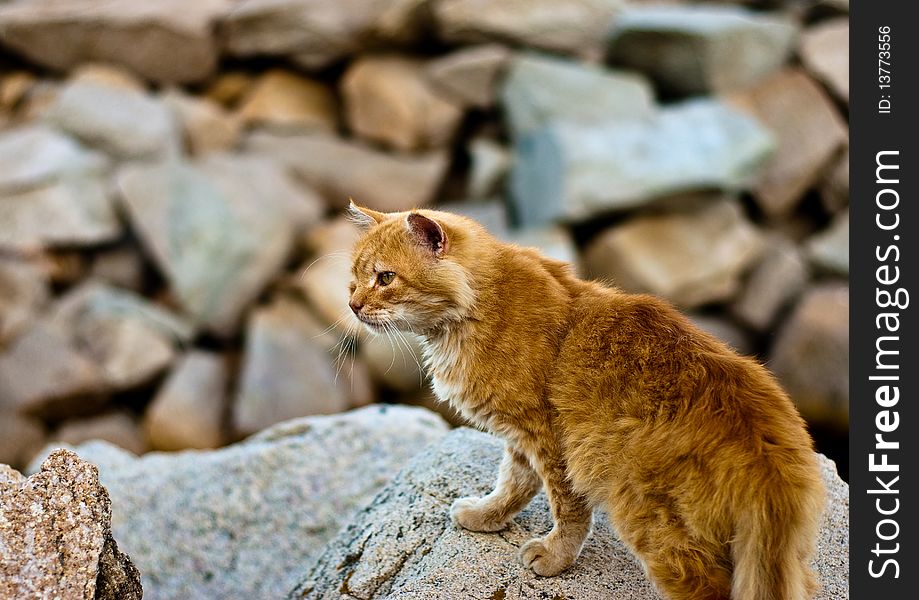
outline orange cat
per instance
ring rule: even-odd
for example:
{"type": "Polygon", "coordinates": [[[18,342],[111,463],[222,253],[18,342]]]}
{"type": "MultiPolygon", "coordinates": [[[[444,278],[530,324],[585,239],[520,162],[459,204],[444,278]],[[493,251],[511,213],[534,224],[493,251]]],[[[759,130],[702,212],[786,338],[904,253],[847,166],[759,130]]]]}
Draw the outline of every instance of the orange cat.
{"type": "Polygon", "coordinates": [[[494,491],[482,498],[463,498],[454,503],[450,513],[455,524],[474,531],[499,531],[544,486],[556,525],[546,536],[528,541],[519,552],[523,564],[542,576],[554,576],[574,563],[589,532],[593,507],[605,507],[621,539],[632,549],[661,593],[669,599],[806,600],[817,588],[809,565],[825,494],[811,441],[793,404],[762,365],[734,353],[656,297],[629,294],[575,277],[568,265],[544,257],[534,250],[501,243],[472,221],[452,214],[427,210],[385,214],[351,205],[351,212],[368,230],[355,247],[350,308],[371,331],[395,328],[421,335],[435,394],[455,407],[470,420],[506,440],[506,451],[494,491]]]}

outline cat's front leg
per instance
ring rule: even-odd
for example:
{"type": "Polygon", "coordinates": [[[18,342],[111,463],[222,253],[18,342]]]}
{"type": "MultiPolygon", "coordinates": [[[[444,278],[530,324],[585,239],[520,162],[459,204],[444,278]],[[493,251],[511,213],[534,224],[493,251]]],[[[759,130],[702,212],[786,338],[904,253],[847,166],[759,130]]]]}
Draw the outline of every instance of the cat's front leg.
{"type": "Polygon", "coordinates": [[[492,532],[504,529],[512,517],[525,507],[541,487],[541,479],[523,454],[511,446],[506,446],[495,489],[483,498],[469,497],[459,499],[453,503],[450,513],[452,521],[457,525],[472,531],[483,532],[492,532]]]}
{"type": "Polygon", "coordinates": [[[521,547],[519,554],[522,564],[542,576],[555,576],[573,564],[578,557],[592,524],[592,508],[584,498],[573,491],[568,481],[562,461],[555,460],[545,462],[539,465],[542,478],[551,507],[554,523],[553,529],[544,537],[531,539],[521,547]]]}

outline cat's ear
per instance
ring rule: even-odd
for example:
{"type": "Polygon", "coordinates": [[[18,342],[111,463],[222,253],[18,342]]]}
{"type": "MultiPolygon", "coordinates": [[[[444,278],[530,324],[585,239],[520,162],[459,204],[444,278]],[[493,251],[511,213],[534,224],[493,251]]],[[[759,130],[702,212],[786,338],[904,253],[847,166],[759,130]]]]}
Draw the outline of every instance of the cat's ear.
{"type": "Polygon", "coordinates": [[[348,212],[350,220],[362,228],[367,229],[382,222],[386,217],[386,214],[356,205],[353,200],[349,198],[348,212]]]}
{"type": "Polygon", "coordinates": [[[429,249],[435,256],[439,258],[446,254],[449,246],[449,242],[446,233],[441,225],[436,221],[421,214],[412,212],[406,218],[406,223],[409,230],[418,243],[429,249]]]}

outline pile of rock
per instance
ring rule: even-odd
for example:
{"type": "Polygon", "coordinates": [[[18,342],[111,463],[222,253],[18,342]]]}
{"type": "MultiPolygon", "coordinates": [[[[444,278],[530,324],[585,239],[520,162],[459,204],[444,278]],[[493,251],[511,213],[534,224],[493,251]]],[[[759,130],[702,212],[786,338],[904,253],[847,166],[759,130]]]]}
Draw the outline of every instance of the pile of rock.
{"type": "Polygon", "coordinates": [[[848,268],[847,3],[758,2],[759,12],[740,4],[603,0],[489,2],[481,0],[230,0],[135,2],[128,0],[16,0],[0,3],[0,291],[0,461],[22,466],[49,438],[74,443],[103,438],[134,452],[218,447],[288,418],[345,411],[379,400],[431,404],[413,341],[355,340],[347,322],[348,248],[358,233],[340,214],[349,197],[378,210],[400,210],[432,204],[475,217],[501,237],[576,263],[581,273],[668,298],[734,346],[769,361],[811,423],[843,433],[848,419],[847,354],[848,268]]]}

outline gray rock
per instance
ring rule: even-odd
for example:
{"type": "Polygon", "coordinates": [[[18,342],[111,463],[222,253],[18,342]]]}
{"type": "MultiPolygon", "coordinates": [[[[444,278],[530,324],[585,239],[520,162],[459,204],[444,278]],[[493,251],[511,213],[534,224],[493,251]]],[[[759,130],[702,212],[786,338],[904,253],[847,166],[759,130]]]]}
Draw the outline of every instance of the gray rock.
{"type": "Polygon", "coordinates": [[[465,106],[485,109],[491,107],[494,103],[497,85],[511,56],[511,52],[505,47],[499,44],[482,44],[461,49],[431,61],[425,66],[425,74],[432,87],[442,95],[465,106]]]}
{"type": "Polygon", "coordinates": [[[650,75],[667,91],[684,94],[699,94],[724,91],[744,87],[780,67],[789,56],[797,35],[797,28],[791,20],[774,15],[753,12],[737,6],[659,6],[631,6],[619,15],[611,35],[609,56],[613,64],[622,65],[639,70],[650,75]]]}
{"type": "Polygon", "coordinates": [[[44,320],[38,320],[27,330],[8,343],[0,353],[0,400],[5,405],[24,414],[49,418],[58,418],[81,414],[92,413],[105,403],[109,391],[105,383],[105,375],[96,363],[73,348],[68,333],[44,320]]]}
{"type": "Polygon", "coordinates": [[[598,54],[616,15],[623,3],[619,0],[575,0],[566,4],[563,11],[555,0],[506,0],[502,2],[493,2],[489,0],[440,0],[432,5],[441,38],[449,42],[462,42],[501,41],[519,45],[575,54],[598,54]]]}
{"type": "Polygon", "coordinates": [[[767,331],[773,323],[778,313],[804,289],[809,279],[810,271],[799,249],[784,237],[772,240],[749,276],[742,291],[731,305],[731,312],[741,321],[759,331],[767,331]]]}
{"type": "Polygon", "coordinates": [[[472,140],[467,147],[467,153],[471,162],[467,185],[467,195],[474,199],[483,199],[499,191],[499,186],[511,167],[511,154],[507,148],[488,138],[481,137],[472,140]]]}
{"type": "Polygon", "coordinates": [[[71,445],[76,445],[93,440],[101,440],[115,445],[123,449],[138,455],[144,453],[148,448],[135,418],[126,411],[120,410],[105,414],[82,419],[73,419],[65,421],[58,429],[49,436],[49,442],[53,444],[60,443],[71,445]]]}
{"type": "Polygon", "coordinates": [[[247,0],[235,5],[222,22],[221,33],[226,51],[234,56],[250,56],[267,55],[288,57],[296,63],[309,69],[322,68],[362,49],[366,44],[381,41],[410,41],[418,37],[423,19],[420,14],[429,2],[425,0],[341,0],[333,3],[323,0],[247,0]]]}
{"type": "Polygon", "coordinates": [[[234,149],[240,139],[242,126],[241,119],[236,115],[231,114],[213,100],[208,98],[189,95],[177,89],[172,89],[162,96],[163,103],[173,111],[182,130],[185,144],[191,154],[197,156],[215,152],[228,152],[234,149]]]}
{"type": "Polygon", "coordinates": [[[68,332],[74,347],[80,348],[81,354],[93,360],[100,369],[106,386],[113,391],[125,390],[147,383],[171,364],[176,354],[176,345],[190,341],[193,331],[188,323],[134,293],[90,281],[72,290],[57,302],[52,312],[53,322],[62,330],[68,332]]]}
{"type": "Polygon", "coordinates": [[[516,137],[552,122],[561,121],[589,124],[605,123],[617,119],[649,119],[655,111],[653,90],[648,82],[639,74],[613,70],[537,54],[523,54],[511,60],[500,94],[501,103],[512,136],[516,137]]]}
{"type": "Polygon", "coordinates": [[[41,65],[60,71],[68,71],[83,63],[96,61],[118,64],[129,68],[144,77],[159,82],[184,83],[206,79],[215,70],[219,50],[211,32],[217,18],[231,9],[233,3],[228,0],[205,0],[189,3],[182,0],[162,0],[151,3],[138,3],[133,0],[21,0],[0,5],[0,23],[5,45],[41,65]]]}
{"type": "Polygon", "coordinates": [[[349,127],[357,136],[405,152],[444,147],[450,142],[463,115],[462,108],[445,97],[435,92],[425,75],[423,62],[395,55],[371,56],[356,59],[342,77],[341,92],[344,99],[349,127]]]}
{"type": "Polygon", "coordinates": [[[767,217],[776,219],[790,216],[805,193],[817,183],[827,168],[847,144],[848,130],[832,101],[820,87],[801,70],[789,69],[772,76],[745,90],[732,94],[729,100],[735,106],[760,120],[774,135],[777,142],[777,149],[763,170],[754,188],[754,197],[767,217]]]}
{"type": "Polygon", "coordinates": [[[578,252],[571,235],[567,229],[558,226],[552,227],[535,228],[511,231],[505,239],[510,242],[520,246],[537,248],[545,255],[551,258],[572,264],[580,272],[578,252]]]}
{"type": "Polygon", "coordinates": [[[520,137],[515,147],[515,158],[510,177],[510,187],[518,218],[524,226],[559,220],[580,220],[604,212],[635,207],[665,194],[713,187],[731,189],[742,188],[753,179],[773,148],[770,134],[752,119],[716,101],[698,100],[665,109],[653,117],[588,125],[567,123],[552,124],[520,137]]]}
{"type": "Polygon", "coordinates": [[[226,394],[228,375],[227,365],[220,355],[202,351],[190,351],[178,362],[147,408],[143,421],[143,429],[152,449],[169,451],[189,449],[219,448],[224,439],[224,415],[226,411],[226,394]]]}
{"type": "Polygon", "coordinates": [[[86,149],[73,139],[39,123],[22,126],[11,130],[0,132],[0,195],[28,190],[53,183],[58,180],[78,176],[103,173],[107,165],[107,159],[99,153],[86,149]]]}
{"type": "Polygon", "coordinates": [[[821,284],[809,290],[800,301],[780,332],[770,353],[769,365],[808,422],[835,428],[842,433],[848,430],[849,410],[849,290],[847,285],[832,282],[821,284]]]}
{"type": "Polygon", "coordinates": [[[245,355],[238,390],[234,403],[232,420],[235,431],[242,435],[249,435],[281,421],[302,416],[342,412],[352,406],[365,403],[369,392],[367,383],[348,381],[348,375],[353,373],[351,365],[335,364],[329,349],[335,344],[324,337],[329,331],[300,304],[281,298],[266,307],[254,310],[247,325],[245,355]]]}
{"type": "Polygon", "coordinates": [[[243,310],[281,269],[292,247],[294,233],[299,223],[309,222],[319,214],[320,208],[314,198],[306,197],[282,169],[269,160],[225,155],[209,155],[205,160],[192,164],[169,163],[147,166],[131,166],[119,173],[118,182],[128,214],[145,247],[168,280],[179,302],[195,324],[222,336],[231,335],[236,329],[243,310]]]}
{"type": "Polygon", "coordinates": [[[114,157],[125,159],[158,158],[177,153],[179,149],[179,129],[173,112],[167,105],[148,96],[141,91],[88,81],[77,80],[66,85],[43,114],[46,120],[90,145],[98,147],[114,157]]]}
{"type": "Polygon", "coordinates": [[[510,235],[510,223],[507,208],[501,199],[491,199],[489,200],[474,200],[439,204],[436,209],[461,215],[474,220],[485,227],[493,236],[504,239],[510,235]]]}
{"type": "Polygon", "coordinates": [[[244,442],[215,451],[189,451],[177,453],[150,453],[138,459],[105,443],[89,443],[76,450],[97,466],[116,507],[113,520],[115,536],[143,573],[146,600],[170,600],[178,598],[220,598],[224,600],[278,598],[295,585],[298,572],[322,551],[324,544],[366,503],[410,457],[444,435],[445,423],[427,410],[394,406],[374,406],[342,415],[301,419],[281,424],[244,442]]]}
{"type": "Polygon", "coordinates": [[[0,347],[27,328],[47,301],[50,295],[49,281],[46,274],[33,262],[9,257],[0,256],[0,347]]]}
{"type": "Polygon", "coordinates": [[[801,38],[799,51],[802,61],[809,71],[822,80],[832,89],[836,96],[847,102],[849,98],[849,17],[839,17],[819,24],[805,31],[801,38]]]}
{"type": "MultiPolygon", "coordinates": [[[[501,534],[474,533],[451,526],[448,514],[451,502],[460,496],[481,495],[492,490],[503,446],[496,438],[467,428],[452,431],[440,444],[413,459],[330,544],[315,564],[302,570],[297,586],[288,595],[289,600],[306,599],[358,598],[362,600],[439,598],[450,600],[469,598],[502,598],[509,600],[553,598],[659,600],[638,562],[616,537],[605,515],[596,513],[593,530],[576,565],[556,577],[540,578],[518,563],[515,556],[521,544],[552,529],[552,521],[544,494],[540,494],[501,534]]],[[[830,493],[819,536],[815,565],[823,587],[816,597],[820,600],[837,600],[848,596],[848,485],[837,476],[833,462],[819,456],[824,479],[830,493]]]]}
{"type": "Polygon", "coordinates": [[[448,155],[441,150],[414,156],[398,156],[372,149],[366,146],[323,134],[296,136],[279,136],[258,132],[250,137],[246,147],[253,153],[273,157],[285,164],[298,176],[322,193],[331,207],[344,208],[350,197],[363,206],[386,212],[400,211],[429,204],[448,168],[448,155]]]}
{"type": "Polygon", "coordinates": [[[848,209],[835,217],[827,228],[813,236],[807,241],[806,250],[810,259],[819,270],[845,276],[849,276],[849,213],[848,209]]]}
{"type": "Polygon", "coordinates": [[[631,292],[651,293],[665,298],[686,309],[731,298],[739,289],[741,275],[757,258],[763,247],[762,234],[747,220],[737,202],[719,200],[688,212],[638,217],[610,229],[590,244],[585,253],[585,261],[588,274],[593,277],[610,280],[613,284],[631,292]]]}
{"type": "Polygon", "coordinates": [[[139,600],[143,595],[139,573],[128,556],[120,552],[111,531],[112,510],[109,495],[99,481],[97,468],[68,450],[56,450],[42,463],[39,472],[27,479],[6,465],[0,465],[0,543],[4,551],[0,567],[0,598],[64,598],[76,600],[139,600]]]}

